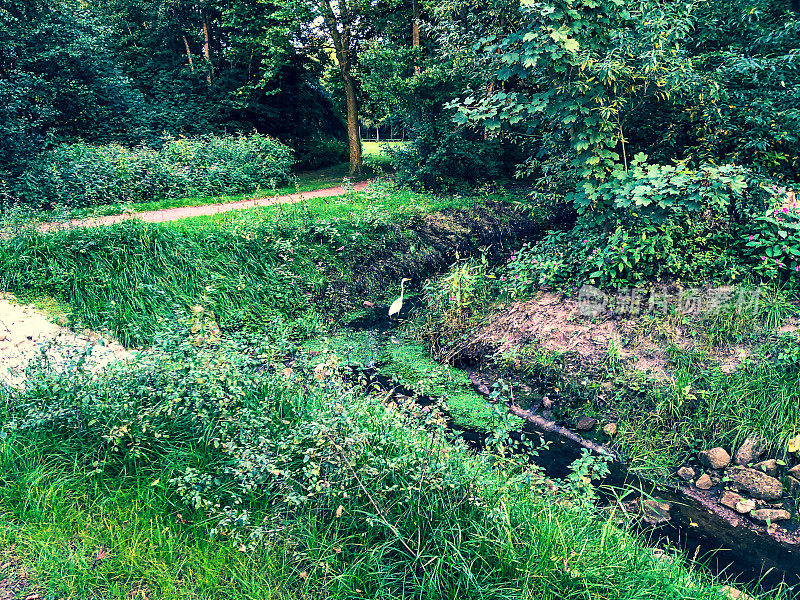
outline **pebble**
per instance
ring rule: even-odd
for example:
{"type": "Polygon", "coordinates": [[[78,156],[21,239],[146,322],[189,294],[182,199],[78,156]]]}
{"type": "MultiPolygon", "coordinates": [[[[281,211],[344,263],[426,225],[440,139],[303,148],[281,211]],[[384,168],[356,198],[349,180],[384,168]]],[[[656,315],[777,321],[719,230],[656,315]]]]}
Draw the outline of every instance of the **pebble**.
{"type": "Polygon", "coordinates": [[[616,435],[617,431],[617,427],[616,423],[611,422],[613,423],[608,423],[603,427],[603,431],[606,435],[610,437],[614,437],[616,435]]]}
{"type": "Polygon", "coordinates": [[[753,600],[752,596],[751,596],[732,586],[726,585],[721,588],[721,591],[731,599],[729,600],[753,600]]]}
{"type": "Polygon", "coordinates": [[[791,476],[795,477],[796,479],[800,479],[800,465],[797,465],[788,470],[788,474],[791,476]]]}
{"type": "Polygon", "coordinates": [[[788,520],[792,517],[788,511],[781,509],[759,509],[752,512],[751,516],[756,520],[763,522],[769,521],[772,522],[788,520]]]}
{"type": "Polygon", "coordinates": [[[722,505],[734,510],[736,510],[737,504],[745,499],[742,496],[731,491],[724,491],[720,496],[718,502],[722,505]]]}
{"type": "Polygon", "coordinates": [[[738,467],[727,469],[726,474],[729,478],[732,484],[740,491],[745,491],[751,496],[757,499],[766,500],[776,500],[781,498],[783,494],[783,488],[781,482],[763,472],[748,468],[738,467]]]}
{"type": "Polygon", "coordinates": [[[587,416],[581,416],[576,425],[576,429],[582,431],[587,431],[593,429],[597,423],[597,419],[587,416]]]}
{"type": "Polygon", "coordinates": [[[708,474],[703,474],[697,481],[695,484],[697,488],[703,490],[707,490],[713,487],[713,483],[711,479],[708,474]]]}
{"type": "Polygon", "coordinates": [[[693,468],[686,466],[682,466],[684,467],[679,468],[677,472],[678,477],[684,481],[688,481],[692,480],[695,476],[695,472],[693,468]]]}
{"type": "Polygon", "coordinates": [[[719,446],[708,450],[702,451],[698,454],[699,461],[704,465],[712,469],[720,469],[724,468],[730,464],[731,458],[727,451],[719,446]]]}
{"type": "Polygon", "coordinates": [[[745,498],[731,491],[724,491],[721,495],[718,501],[722,505],[736,511],[741,514],[746,514],[755,509],[756,503],[753,499],[745,498]]]}

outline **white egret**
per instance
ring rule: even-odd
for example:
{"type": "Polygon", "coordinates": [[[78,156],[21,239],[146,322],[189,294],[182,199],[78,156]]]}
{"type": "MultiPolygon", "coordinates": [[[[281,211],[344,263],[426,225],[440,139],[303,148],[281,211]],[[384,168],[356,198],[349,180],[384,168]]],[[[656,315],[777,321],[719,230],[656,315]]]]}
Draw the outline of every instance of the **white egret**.
{"type": "Polygon", "coordinates": [[[390,317],[394,315],[398,315],[401,310],[403,305],[404,293],[404,283],[411,280],[408,278],[403,278],[401,281],[401,293],[400,297],[393,302],[390,307],[388,314],[390,317]]]}

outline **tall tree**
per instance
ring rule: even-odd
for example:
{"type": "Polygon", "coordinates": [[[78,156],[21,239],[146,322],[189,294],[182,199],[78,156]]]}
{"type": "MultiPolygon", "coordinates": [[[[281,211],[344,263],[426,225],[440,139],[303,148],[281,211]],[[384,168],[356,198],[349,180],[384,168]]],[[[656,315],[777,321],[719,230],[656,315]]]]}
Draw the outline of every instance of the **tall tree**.
{"type": "Polygon", "coordinates": [[[40,0],[0,0],[0,92],[0,169],[13,174],[22,170],[26,161],[49,143],[78,138],[100,141],[132,141],[138,138],[147,121],[144,100],[120,70],[109,45],[110,31],[88,12],[70,4],[40,0]]]}
{"type": "Polygon", "coordinates": [[[363,161],[360,134],[359,106],[356,83],[353,73],[353,69],[357,51],[357,38],[353,31],[355,23],[347,0],[322,0],[318,5],[322,18],[335,50],[337,64],[343,80],[346,97],[346,107],[350,161],[350,174],[362,173],[363,161]]]}
{"type": "Polygon", "coordinates": [[[414,5],[407,0],[282,0],[285,10],[297,19],[297,41],[308,53],[315,54],[321,49],[325,49],[333,56],[343,86],[350,152],[350,173],[361,173],[363,165],[360,134],[361,93],[358,76],[358,67],[360,54],[372,41],[381,40],[389,41],[398,37],[411,38],[415,34],[408,27],[408,23],[413,21],[414,5]]]}

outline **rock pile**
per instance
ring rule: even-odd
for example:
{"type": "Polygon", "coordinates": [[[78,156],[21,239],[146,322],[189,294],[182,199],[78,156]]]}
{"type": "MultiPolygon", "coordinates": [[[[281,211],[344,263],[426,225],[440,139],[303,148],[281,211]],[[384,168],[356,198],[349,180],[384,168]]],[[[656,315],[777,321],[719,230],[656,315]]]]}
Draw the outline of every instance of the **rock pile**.
{"type": "Polygon", "coordinates": [[[737,450],[732,458],[726,449],[719,447],[712,448],[698,452],[697,461],[703,467],[699,472],[691,466],[685,465],[678,469],[677,476],[684,481],[693,483],[696,488],[703,490],[719,489],[718,504],[747,516],[759,523],[768,524],[792,519],[792,508],[797,505],[791,501],[800,498],[800,464],[782,470],[784,464],[773,458],[760,460],[767,449],[764,440],[754,435],[746,439],[737,450]]]}
{"type": "Polygon", "coordinates": [[[129,358],[130,354],[124,347],[91,331],[77,333],[52,321],[41,311],[33,307],[17,304],[12,296],[0,294],[0,384],[20,385],[26,380],[26,370],[32,361],[45,360],[49,368],[59,371],[66,370],[82,358],[84,366],[95,373],[114,361],[129,358]]]}

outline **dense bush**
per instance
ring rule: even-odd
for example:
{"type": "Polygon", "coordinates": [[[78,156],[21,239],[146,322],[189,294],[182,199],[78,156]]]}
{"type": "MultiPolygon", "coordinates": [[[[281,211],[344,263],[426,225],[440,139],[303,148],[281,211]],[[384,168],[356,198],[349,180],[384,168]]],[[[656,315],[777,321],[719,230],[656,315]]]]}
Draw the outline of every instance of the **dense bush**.
{"type": "Polygon", "coordinates": [[[204,195],[232,194],[266,188],[286,182],[293,163],[292,151],[281,143],[260,134],[236,136],[214,136],[190,139],[170,139],[159,151],[143,147],[131,149],[116,144],[97,146],[81,143],[62,145],[41,155],[21,177],[16,187],[16,195],[22,204],[38,208],[64,207],[75,208],[122,202],[140,202],[168,198],[204,195]]]}
{"type": "Polygon", "coordinates": [[[406,143],[387,150],[392,157],[393,165],[397,172],[397,183],[416,189],[431,189],[436,190],[449,189],[459,185],[495,180],[509,175],[508,166],[504,160],[505,150],[500,142],[477,139],[467,130],[444,123],[431,122],[426,124],[409,125],[411,139],[406,143]]]}
{"type": "Polygon", "coordinates": [[[644,155],[638,155],[627,171],[619,165],[609,180],[598,184],[586,183],[584,189],[571,196],[580,214],[579,222],[570,232],[551,232],[544,240],[526,245],[510,259],[504,276],[508,286],[523,294],[541,285],[573,285],[586,282],[605,287],[623,287],[658,280],[677,280],[693,282],[733,279],[751,270],[740,261],[742,227],[750,222],[755,211],[762,210],[769,196],[759,187],[748,184],[749,173],[744,169],[731,166],[707,166],[694,170],[680,163],[676,166],[648,164],[644,155]]]}
{"type": "Polygon", "coordinates": [[[296,170],[313,170],[337,165],[347,161],[349,157],[349,147],[346,141],[331,137],[316,136],[300,143],[296,150],[297,163],[296,170]]]}

